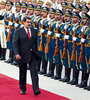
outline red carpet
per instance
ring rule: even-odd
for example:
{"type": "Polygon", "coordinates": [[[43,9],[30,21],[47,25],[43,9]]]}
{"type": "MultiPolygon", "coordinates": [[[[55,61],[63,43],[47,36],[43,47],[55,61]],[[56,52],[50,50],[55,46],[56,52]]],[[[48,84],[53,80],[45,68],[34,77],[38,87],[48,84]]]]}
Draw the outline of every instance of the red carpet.
{"type": "Polygon", "coordinates": [[[13,79],[7,76],[0,74],[0,100],[71,100],[66,98],[52,93],[41,89],[41,93],[42,92],[40,95],[36,96],[35,97],[32,90],[32,86],[28,84],[27,85],[27,90],[26,95],[20,95],[19,83],[18,80],[13,79]]]}

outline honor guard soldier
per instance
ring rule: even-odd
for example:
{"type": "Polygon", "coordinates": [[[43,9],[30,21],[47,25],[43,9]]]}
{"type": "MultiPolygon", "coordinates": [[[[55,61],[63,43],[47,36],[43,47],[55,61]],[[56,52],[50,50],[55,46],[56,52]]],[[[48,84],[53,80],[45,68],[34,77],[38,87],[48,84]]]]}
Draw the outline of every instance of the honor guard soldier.
{"type": "Polygon", "coordinates": [[[82,81],[80,85],[78,85],[80,89],[81,88],[87,87],[87,83],[89,76],[89,68],[88,63],[89,59],[88,56],[90,55],[90,51],[88,45],[89,47],[88,39],[87,39],[90,34],[90,27],[88,27],[88,21],[90,20],[90,16],[86,13],[82,13],[82,22],[83,26],[81,30],[82,31],[81,38],[81,49],[79,57],[79,62],[81,63],[82,77],[82,81]]]}
{"type": "Polygon", "coordinates": [[[52,8],[56,9],[54,8],[56,8],[56,3],[55,5],[56,1],[57,0],[51,0],[52,4],[52,8]]]}
{"type": "Polygon", "coordinates": [[[44,2],[40,0],[38,1],[38,5],[39,5],[43,6],[44,2]]]}
{"type": "MultiPolygon", "coordinates": [[[[2,20],[0,20],[0,27],[1,31],[0,32],[1,46],[1,53],[0,51],[1,55],[1,59],[0,60],[5,60],[6,58],[5,59],[6,53],[6,47],[7,49],[6,41],[5,28],[4,23],[4,19],[2,20]]],[[[1,5],[0,15],[3,16],[5,15],[6,9],[5,10],[6,3],[7,2],[3,1],[2,0],[1,5]]]]}
{"type": "Polygon", "coordinates": [[[71,39],[70,30],[71,24],[70,24],[72,16],[72,13],[68,10],[66,10],[64,14],[65,18],[65,24],[62,25],[62,29],[61,30],[62,34],[65,34],[62,36],[64,39],[64,43],[63,56],[63,64],[65,67],[65,77],[62,79],[60,80],[64,82],[69,82],[70,80],[71,67],[70,66],[70,54],[72,50],[72,41],[69,39],[71,39]]]}
{"type": "Polygon", "coordinates": [[[48,1],[47,1],[45,5],[46,7],[50,9],[52,4],[48,1]]]}
{"type": "Polygon", "coordinates": [[[27,5],[24,1],[22,4],[22,10],[21,8],[22,12],[21,15],[19,17],[19,22],[21,25],[22,28],[23,26],[23,19],[26,15],[27,17],[27,5]]]}
{"type": "Polygon", "coordinates": [[[33,4],[33,1],[32,0],[28,0],[28,4],[33,4]]]}
{"type": "Polygon", "coordinates": [[[82,14],[83,12],[88,13],[89,12],[89,8],[85,5],[83,5],[82,8],[82,14]]]}
{"type": "Polygon", "coordinates": [[[21,19],[19,19],[21,15],[20,11],[21,11],[22,4],[20,2],[16,2],[15,7],[16,5],[16,9],[15,20],[15,30],[21,27],[20,20],[21,19]]]}
{"type": "MultiPolygon", "coordinates": [[[[90,76],[90,27],[89,29],[89,33],[86,38],[85,47],[85,55],[87,64],[87,68],[89,68],[88,71],[89,69],[89,74],[90,76]]],[[[83,89],[88,89],[86,90],[90,91],[90,79],[89,81],[89,86],[88,86],[83,89]]],[[[90,18],[89,19],[90,21],[90,18]]]]}
{"type": "Polygon", "coordinates": [[[33,0],[33,4],[34,6],[38,5],[37,0],[33,0]]]}
{"type": "Polygon", "coordinates": [[[62,9],[63,13],[66,11],[67,7],[67,3],[66,2],[62,2],[61,5],[62,5],[62,9]]]}
{"type": "Polygon", "coordinates": [[[39,43],[40,47],[39,45],[39,51],[41,51],[42,55],[42,70],[38,73],[41,74],[46,74],[47,72],[47,66],[48,62],[45,54],[45,44],[47,40],[47,35],[49,26],[48,25],[48,21],[49,23],[47,16],[48,18],[49,10],[47,7],[42,7],[42,20],[40,22],[40,30],[41,28],[40,33],[40,38],[41,36],[40,41],[40,45],[39,43]]]}
{"type": "Polygon", "coordinates": [[[89,0],[87,5],[89,9],[88,15],[90,16],[90,0],[89,0]]]}
{"type": "MultiPolygon", "coordinates": [[[[31,23],[33,23],[34,18],[35,18],[34,15],[34,5],[33,4],[29,4],[28,7],[28,14],[27,14],[31,19],[31,23]]],[[[30,27],[34,27],[34,24],[32,24],[32,26],[30,27]]]]}
{"type": "Polygon", "coordinates": [[[63,64],[62,59],[62,48],[61,50],[62,46],[62,42],[61,41],[63,40],[60,40],[60,34],[61,36],[60,28],[62,24],[62,20],[63,12],[59,9],[57,9],[56,12],[56,30],[55,28],[56,34],[56,43],[54,55],[55,61],[56,71],[56,75],[52,78],[55,79],[61,79],[62,65],[63,64]]]}
{"type": "Polygon", "coordinates": [[[69,82],[68,83],[72,85],[77,85],[78,83],[78,79],[80,67],[80,65],[78,61],[79,60],[78,57],[79,59],[80,49],[80,39],[81,29],[79,23],[79,19],[81,18],[79,14],[77,13],[79,12],[73,12],[73,18],[72,19],[73,23],[70,29],[70,33],[72,37],[72,39],[71,39],[73,44],[71,53],[70,56],[71,54],[70,60],[71,68],[73,68],[73,77],[71,81],[69,82]]]}
{"type": "Polygon", "coordinates": [[[58,2],[57,9],[63,10],[62,9],[62,5],[61,4],[62,0],[58,0],[58,2]]]}
{"type": "Polygon", "coordinates": [[[6,4],[6,11],[7,11],[4,17],[5,27],[5,33],[7,41],[7,50],[8,48],[10,52],[9,55],[9,60],[5,61],[7,63],[13,63],[13,50],[12,43],[13,35],[15,30],[14,23],[15,17],[11,10],[12,10],[13,3],[11,1],[7,1],[6,4]]]}
{"type": "Polygon", "coordinates": [[[78,4],[76,4],[75,7],[75,12],[78,12],[81,17],[81,15],[82,7],[78,4]]]}
{"type": "MultiPolygon", "coordinates": [[[[37,40],[37,45],[39,51],[40,38],[40,29],[39,25],[40,27],[41,15],[41,11],[42,7],[40,5],[36,5],[35,8],[35,17],[32,22],[32,24],[37,31],[38,31],[37,40]]],[[[42,58],[37,58],[36,67],[37,71],[39,72],[40,71],[41,59],[42,58]]]]}
{"type": "Polygon", "coordinates": [[[55,10],[56,9],[52,8],[50,10],[50,15],[49,28],[48,33],[47,40],[45,44],[46,48],[45,46],[45,52],[47,56],[47,60],[49,61],[49,70],[48,74],[45,74],[45,76],[49,77],[53,77],[54,75],[55,61],[54,57],[55,45],[55,25],[56,27],[55,18],[55,10]]]}

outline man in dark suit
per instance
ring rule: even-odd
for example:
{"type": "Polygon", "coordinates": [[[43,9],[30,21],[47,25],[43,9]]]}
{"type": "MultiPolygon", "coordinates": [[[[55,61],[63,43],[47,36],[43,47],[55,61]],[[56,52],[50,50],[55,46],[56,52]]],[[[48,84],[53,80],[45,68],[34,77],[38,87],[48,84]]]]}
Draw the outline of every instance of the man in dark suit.
{"type": "Polygon", "coordinates": [[[30,67],[30,71],[31,75],[32,83],[34,94],[35,95],[37,95],[41,93],[39,89],[38,79],[38,75],[36,69],[36,57],[39,56],[39,58],[41,54],[40,53],[37,49],[37,31],[35,29],[31,28],[31,19],[28,17],[24,17],[23,21],[24,25],[25,26],[15,31],[13,39],[13,48],[16,59],[18,61],[19,65],[19,81],[21,92],[20,92],[22,95],[25,94],[26,88],[26,79],[27,67],[27,63],[28,63],[30,67]]]}

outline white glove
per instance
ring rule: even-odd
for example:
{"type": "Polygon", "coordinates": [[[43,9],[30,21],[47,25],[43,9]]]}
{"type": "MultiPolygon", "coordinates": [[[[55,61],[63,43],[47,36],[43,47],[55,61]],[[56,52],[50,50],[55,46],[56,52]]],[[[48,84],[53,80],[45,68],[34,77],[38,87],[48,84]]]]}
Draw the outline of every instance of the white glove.
{"type": "Polygon", "coordinates": [[[51,35],[52,32],[50,31],[48,31],[48,35],[51,35]]]}
{"type": "Polygon", "coordinates": [[[51,23],[51,21],[49,21],[48,24],[49,26],[51,23]]]}
{"type": "Polygon", "coordinates": [[[67,23],[64,27],[64,29],[67,29],[68,27],[67,23]]]}
{"type": "Polygon", "coordinates": [[[84,30],[83,26],[81,29],[81,32],[85,31],[84,30]]]}
{"type": "Polygon", "coordinates": [[[73,27],[73,31],[75,31],[76,27],[73,27]]]}
{"type": "Polygon", "coordinates": [[[37,21],[35,17],[34,22],[36,22],[37,21]]]}
{"type": "Polygon", "coordinates": [[[81,38],[81,42],[83,42],[84,44],[85,40],[84,38],[83,38],[81,38]]]}
{"type": "Polygon", "coordinates": [[[14,23],[10,21],[9,20],[9,25],[12,25],[14,23]]]}
{"type": "Polygon", "coordinates": [[[21,19],[22,21],[24,16],[22,14],[21,19]]]}
{"type": "Polygon", "coordinates": [[[40,23],[43,24],[43,20],[41,20],[40,23]]]}
{"type": "Polygon", "coordinates": [[[15,14],[15,18],[18,18],[18,14],[15,14]]]}
{"type": "Polygon", "coordinates": [[[12,16],[12,13],[9,13],[9,16],[12,16]]]}
{"type": "Polygon", "coordinates": [[[60,27],[59,26],[58,22],[56,25],[56,28],[60,27]]]}
{"type": "Polygon", "coordinates": [[[44,31],[44,29],[41,29],[41,33],[45,32],[44,31]]]}
{"type": "Polygon", "coordinates": [[[15,23],[15,27],[19,26],[17,25],[19,24],[15,23]]]}
{"type": "Polygon", "coordinates": [[[65,39],[69,39],[69,35],[65,35],[64,38],[65,39]]]}
{"type": "Polygon", "coordinates": [[[7,32],[9,32],[9,29],[7,29],[7,32]]]}
{"type": "Polygon", "coordinates": [[[56,37],[60,37],[60,34],[58,33],[57,32],[56,37]]]}
{"type": "Polygon", "coordinates": [[[22,23],[21,27],[25,26],[23,25],[22,23]]]}
{"type": "Polygon", "coordinates": [[[73,41],[76,41],[77,37],[73,37],[73,41]]]}

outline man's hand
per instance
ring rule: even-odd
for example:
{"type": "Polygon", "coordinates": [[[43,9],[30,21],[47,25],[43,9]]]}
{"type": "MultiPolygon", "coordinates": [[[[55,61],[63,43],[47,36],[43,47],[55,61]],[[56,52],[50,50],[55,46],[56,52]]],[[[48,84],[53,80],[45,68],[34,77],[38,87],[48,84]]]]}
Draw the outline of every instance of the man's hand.
{"type": "Polygon", "coordinates": [[[16,56],[16,60],[20,60],[21,58],[21,57],[18,53],[16,56]]]}

